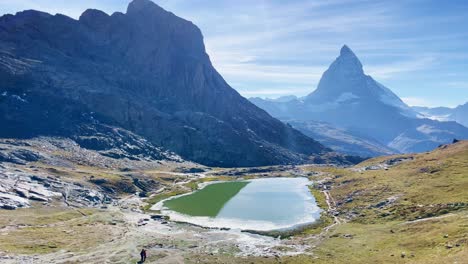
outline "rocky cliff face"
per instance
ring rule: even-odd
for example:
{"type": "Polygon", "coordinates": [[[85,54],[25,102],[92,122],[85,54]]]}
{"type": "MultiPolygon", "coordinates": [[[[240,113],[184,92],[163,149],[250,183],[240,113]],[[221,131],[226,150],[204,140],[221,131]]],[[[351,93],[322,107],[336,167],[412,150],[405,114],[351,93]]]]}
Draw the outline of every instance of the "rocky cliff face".
{"type": "Polygon", "coordinates": [[[330,151],[320,144],[277,120],[242,97],[228,85],[213,67],[205,51],[202,34],[195,25],[164,10],[149,0],[135,0],[129,5],[126,13],[116,13],[109,15],[97,10],[86,10],[78,21],[62,15],[52,15],[36,11],[26,11],[0,17],[0,121],[2,125],[0,137],[28,137],[43,135],[79,136],[89,124],[103,124],[128,130],[144,137],[156,146],[162,146],[188,159],[208,165],[225,166],[247,166],[304,162],[310,155],[318,155],[330,151]]]}

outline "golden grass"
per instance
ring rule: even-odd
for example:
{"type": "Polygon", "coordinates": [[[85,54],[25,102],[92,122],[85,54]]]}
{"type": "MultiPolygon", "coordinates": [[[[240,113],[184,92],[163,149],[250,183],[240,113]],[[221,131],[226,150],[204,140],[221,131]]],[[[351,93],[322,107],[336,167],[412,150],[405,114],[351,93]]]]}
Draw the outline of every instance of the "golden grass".
{"type": "MultiPolygon", "coordinates": [[[[313,256],[286,257],[282,259],[284,263],[466,263],[468,255],[468,141],[445,146],[429,153],[405,155],[415,158],[385,170],[369,170],[361,172],[337,168],[312,168],[326,173],[321,178],[328,178],[332,187],[331,194],[340,205],[338,207],[342,217],[352,212],[356,215],[350,222],[339,225],[332,229],[330,234],[317,247],[313,256]],[[392,196],[398,198],[393,202],[376,206],[381,202],[392,196]]],[[[392,157],[380,157],[360,163],[355,168],[374,165],[382,162],[392,157]]]]}
{"type": "Polygon", "coordinates": [[[89,249],[112,239],[112,230],[115,223],[123,221],[118,213],[113,213],[91,209],[80,209],[50,208],[37,208],[23,209],[12,211],[0,211],[0,225],[8,228],[3,228],[0,232],[0,248],[3,252],[21,254],[42,254],[54,252],[61,250],[67,250],[76,252],[89,249]]]}

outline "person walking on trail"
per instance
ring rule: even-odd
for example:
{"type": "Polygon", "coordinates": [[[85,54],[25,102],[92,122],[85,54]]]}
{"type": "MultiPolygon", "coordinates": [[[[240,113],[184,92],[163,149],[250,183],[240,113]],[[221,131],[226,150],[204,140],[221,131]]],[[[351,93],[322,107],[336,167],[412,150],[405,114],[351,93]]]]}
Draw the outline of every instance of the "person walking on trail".
{"type": "Polygon", "coordinates": [[[147,253],[146,255],[146,250],[143,248],[140,253],[141,259],[140,263],[142,263],[146,261],[147,253]]]}

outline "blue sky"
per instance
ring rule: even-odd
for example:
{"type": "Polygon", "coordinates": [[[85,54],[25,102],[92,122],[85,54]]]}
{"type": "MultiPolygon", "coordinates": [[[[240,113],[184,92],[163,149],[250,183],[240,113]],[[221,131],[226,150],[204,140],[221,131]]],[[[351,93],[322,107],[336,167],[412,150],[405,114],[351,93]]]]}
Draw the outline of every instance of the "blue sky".
{"type": "MultiPolygon", "coordinates": [[[[329,0],[325,1],[299,0],[226,0],[222,1],[202,0],[153,0],[158,4],[177,15],[192,21],[202,29],[207,50],[215,66],[233,88],[245,96],[276,97],[292,94],[300,96],[308,94],[315,89],[322,73],[337,56],[342,45],[347,44],[361,60],[367,73],[391,89],[410,105],[441,106],[455,106],[468,101],[468,17],[468,1],[444,1],[400,0],[396,1],[360,0],[329,0]]],[[[129,0],[0,0],[0,13],[13,13],[26,9],[34,9],[55,13],[61,13],[76,18],[87,8],[101,9],[106,12],[125,11],[129,0]]]]}

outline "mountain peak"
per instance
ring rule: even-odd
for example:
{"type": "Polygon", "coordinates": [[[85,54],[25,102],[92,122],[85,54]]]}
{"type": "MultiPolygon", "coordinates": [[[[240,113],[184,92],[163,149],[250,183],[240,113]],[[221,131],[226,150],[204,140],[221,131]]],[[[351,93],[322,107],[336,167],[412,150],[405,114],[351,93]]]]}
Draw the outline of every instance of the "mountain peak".
{"type": "Polygon", "coordinates": [[[364,74],[363,69],[363,67],[360,61],[353,51],[346,45],[345,45],[341,48],[339,57],[332,63],[329,70],[334,71],[340,72],[347,75],[350,74],[354,75],[359,74],[357,75],[362,75],[364,74]]]}
{"type": "Polygon", "coordinates": [[[128,5],[127,10],[127,14],[145,12],[151,10],[165,11],[162,8],[152,1],[150,0],[134,0],[128,5]]]}
{"type": "Polygon", "coordinates": [[[92,28],[97,28],[97,27],[105,25],[105,21],[109,18],[109,15],[102,11],[94,9],[88,9],[79,17],[79,21],[92,28]]]}
{"type": "MultiPolygon", "coordinates": [[[[360,97],[365,97],[372,96],[373,92],[368,83],[369,77],[366,76],[363,70],[363,66],[358,58],[350,48],[346,44],[340,49],[340,54],[325,72],[322,77],[316,90],[308,96],[308,100],[316,100],[320,101],[327,100],[341,100],[353,98],[357,96],[360,97]]],[[[379,86],[377,84],[371,87],[379,86]]]]}
{"type": "Polygon", "coordinates": [[[355,56],[354,52],[345,44],[345,46],[344,44],[340,51],[340,56],[344,56],[350,54],[350,55],[354,55],[355,56]]]}
{"type": "Polygon", "coordinates": [[[413,111],[396,95],[392,91],[376,81],[371,77],[365,74],[361,62],[350,48],[345,44],[341,49],[340,54],[323,75],[316,90],[307,96],[306,101],[316,103],[331,102],[334,104],[353,103],[360,102],[360,104],[385,105],[399,108],[400,113],[407,116],[415,116],[415,112],[413,111]]]}
{"type": "Polygon", "coordinates": [[[340,51],[340,55],[337,59],[336,61],[344,60],[348,62],[346,65],[347,66],[355,66],[358,68],[362,68],[362,65],[358,58],[355,54],[347,45],[343,45],[343,46],[340,51]]]}

